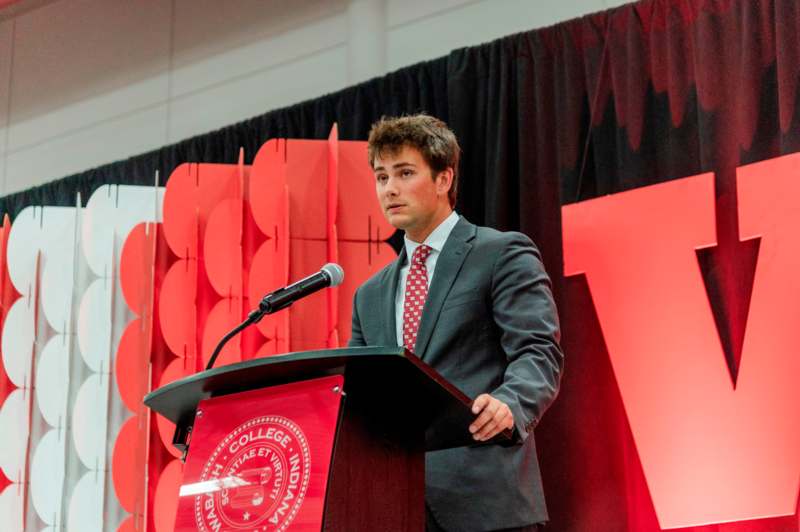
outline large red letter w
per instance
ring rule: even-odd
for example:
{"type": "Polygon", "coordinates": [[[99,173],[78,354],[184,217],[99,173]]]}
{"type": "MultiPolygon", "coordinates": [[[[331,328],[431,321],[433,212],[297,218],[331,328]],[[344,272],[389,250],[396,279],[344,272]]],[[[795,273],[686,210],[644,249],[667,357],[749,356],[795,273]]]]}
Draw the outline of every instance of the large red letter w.
{"type": "Polygon", "coordinates": [[[669,528],[794,514],[800,478],[800,155],[795,154],[740,168],[737,173],[740,239],[761,237],[760,246],[737,383],[732,384],[695,251],[716,244],[713,175],[705,174],[563,207],[565,276],[585,273],[660,525],[669,528]]]}

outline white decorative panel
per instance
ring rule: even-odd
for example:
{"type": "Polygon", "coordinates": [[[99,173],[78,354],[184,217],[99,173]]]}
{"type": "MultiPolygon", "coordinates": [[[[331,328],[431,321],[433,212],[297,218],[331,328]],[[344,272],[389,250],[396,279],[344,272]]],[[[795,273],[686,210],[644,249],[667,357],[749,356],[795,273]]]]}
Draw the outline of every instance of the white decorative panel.
{"type": "Polygon", "coordinates": [[[143,221],[152,221],[157,219],[164,193],[164,188],[118,185],[104,185],[96,190],[89,199],[83,212],[82,235],[82,247],[89,266],[97,276],[111,276],[112,263],[118,263],[119,257],[125,238],[134,226],[143,221]],[[113,256],[114,247],[117,255],[113,256]]]}
{"type": "Polygon", "coordinates": [[[3,530],[9,532],[23,532],[23,514],[24,502],[21,489],[16,485],[13,484],[6,487],[0,494],[0,522],[3,526],[3,530]]]}
{"type": "Polygon", "coordinates": [[[52,429],[42,437],[32,454],[31,466],[30,491],[31,500],[38,516],[45,524],[53,526],[60,526],[60,509],[64,476],[65,444],[63,437],[64,430],[52,429]]]}
{"type": "MultiPolygon", "coordinates": [[[[3,436],[2,445],[0,445],[0,467],[4,475],[12,481],[17,482],[22,479],[25,466],[27,435],[29,430],[28,413],[28,398],[25,394],[25,390],[17,389],[10,394],[0,408],[0,432],[3,436]]],[[[18,488],[12,485],[8,488],[18,488]]]]}
{"type": "Polygon", "coordinates": [[[83,475],[76,485],[70,498],[67,522],[67,532],[76,532],[98,531],[103,529],[103,508],[102,504],[104,491],[104,480],[102,475],[95,471],[89,471],[83,475]]]}
{"type": "Polygon", "coordinates": [[[92,371],[97,372],[103,367],[108,371],[111,342],[111,280],[104,278],[100,278],[94,280],[84,293],[80,305],[78,319],[78,327],[77,331],[80,351],[84,361],[92,371]]]}
{"type": "Polygon", "coordinates": [[[75,448],[80,459],[87,468],[94,470],[101,470],[104,462],[107,433],[108,383],[107,374],[92,374],[85,381],[79,389],[73,409],[72,419],[73,425],[72,435],[75,448]]]}
{"type": "Polygon", "coordinates": [[[56,335],[49,340],[43,350],[36,366],[36,373],[35,386],[37,405],[45,422],[52,427],[64,426],[66,419],[66,413],[68,382],[69,345],[65,341],[66,336],[56,335]]]}
{"type": "Polygon", "coordinates": [[[14,385],[21,388],[30,386],[31,376],[31,359],[34,342],[34,323],[35,311],[32,300],[23,297],[16,300],[9,310],[3,325],[2,348],[2,354],[3,362],[6,372],[14,385]]]}

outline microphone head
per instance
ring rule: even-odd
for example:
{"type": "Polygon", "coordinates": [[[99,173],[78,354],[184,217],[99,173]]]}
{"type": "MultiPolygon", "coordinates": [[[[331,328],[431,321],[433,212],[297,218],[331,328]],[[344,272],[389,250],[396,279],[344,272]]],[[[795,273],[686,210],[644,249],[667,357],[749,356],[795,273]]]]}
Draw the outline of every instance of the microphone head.
{"type": "Polygon", "coordinates": [[[333,263],[328,263],[320,269],[327,274],[331,281],[329,286],[333,287],[337,286],[341,284],[344,278],[344,272],[340,265],[333,263]]]}

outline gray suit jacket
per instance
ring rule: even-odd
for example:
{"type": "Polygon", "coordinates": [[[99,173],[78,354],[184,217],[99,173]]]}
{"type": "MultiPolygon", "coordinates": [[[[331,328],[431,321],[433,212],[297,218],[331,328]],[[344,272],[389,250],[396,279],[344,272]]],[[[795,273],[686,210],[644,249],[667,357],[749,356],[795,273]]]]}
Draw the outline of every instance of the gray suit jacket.
{"type": "MultiPolygon", "coordinates": [[[[415,353],[471,398],[487,391],[510,406],[522,443],[513,446],[485,445],[426,453],[426,503],[436,519],[445,529],[456,531],[479,531],[518,527],[548,520],[532,431],[557,394],[563,362],[558,321],[549,281],[537,249],[527,236],[513,232],[505,233],[471,224],[462,217],[449,236],[437,260],[435,273],[423,311],[415,353]]],[[[364,283],[354,296],[351,346],[397,344],[395,324],[395,295],[405,255],[403,250],[398,259],[364,283]]]]}

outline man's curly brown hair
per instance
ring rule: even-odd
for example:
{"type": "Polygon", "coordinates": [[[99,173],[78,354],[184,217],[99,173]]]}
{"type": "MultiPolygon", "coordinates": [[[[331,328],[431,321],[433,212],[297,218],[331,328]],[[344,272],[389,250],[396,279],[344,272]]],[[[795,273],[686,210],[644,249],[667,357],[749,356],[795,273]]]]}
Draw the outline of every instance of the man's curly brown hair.
{"type": "Polygon", "coordinates": [[[381,154],[396,154],[405,146],[415,147],[432,170],[434,179],[440,173],[448,168],[453,169],[453,180],[448,195],[450,206],[455,207],[457,197],[458,169],[461,150],[455,135],[443,121],[426,114],[416,114],[397,117],[383,117],[372,125],[368,139],[368,157],[370,166],[374,168],[374,160],[381,154]]]}

